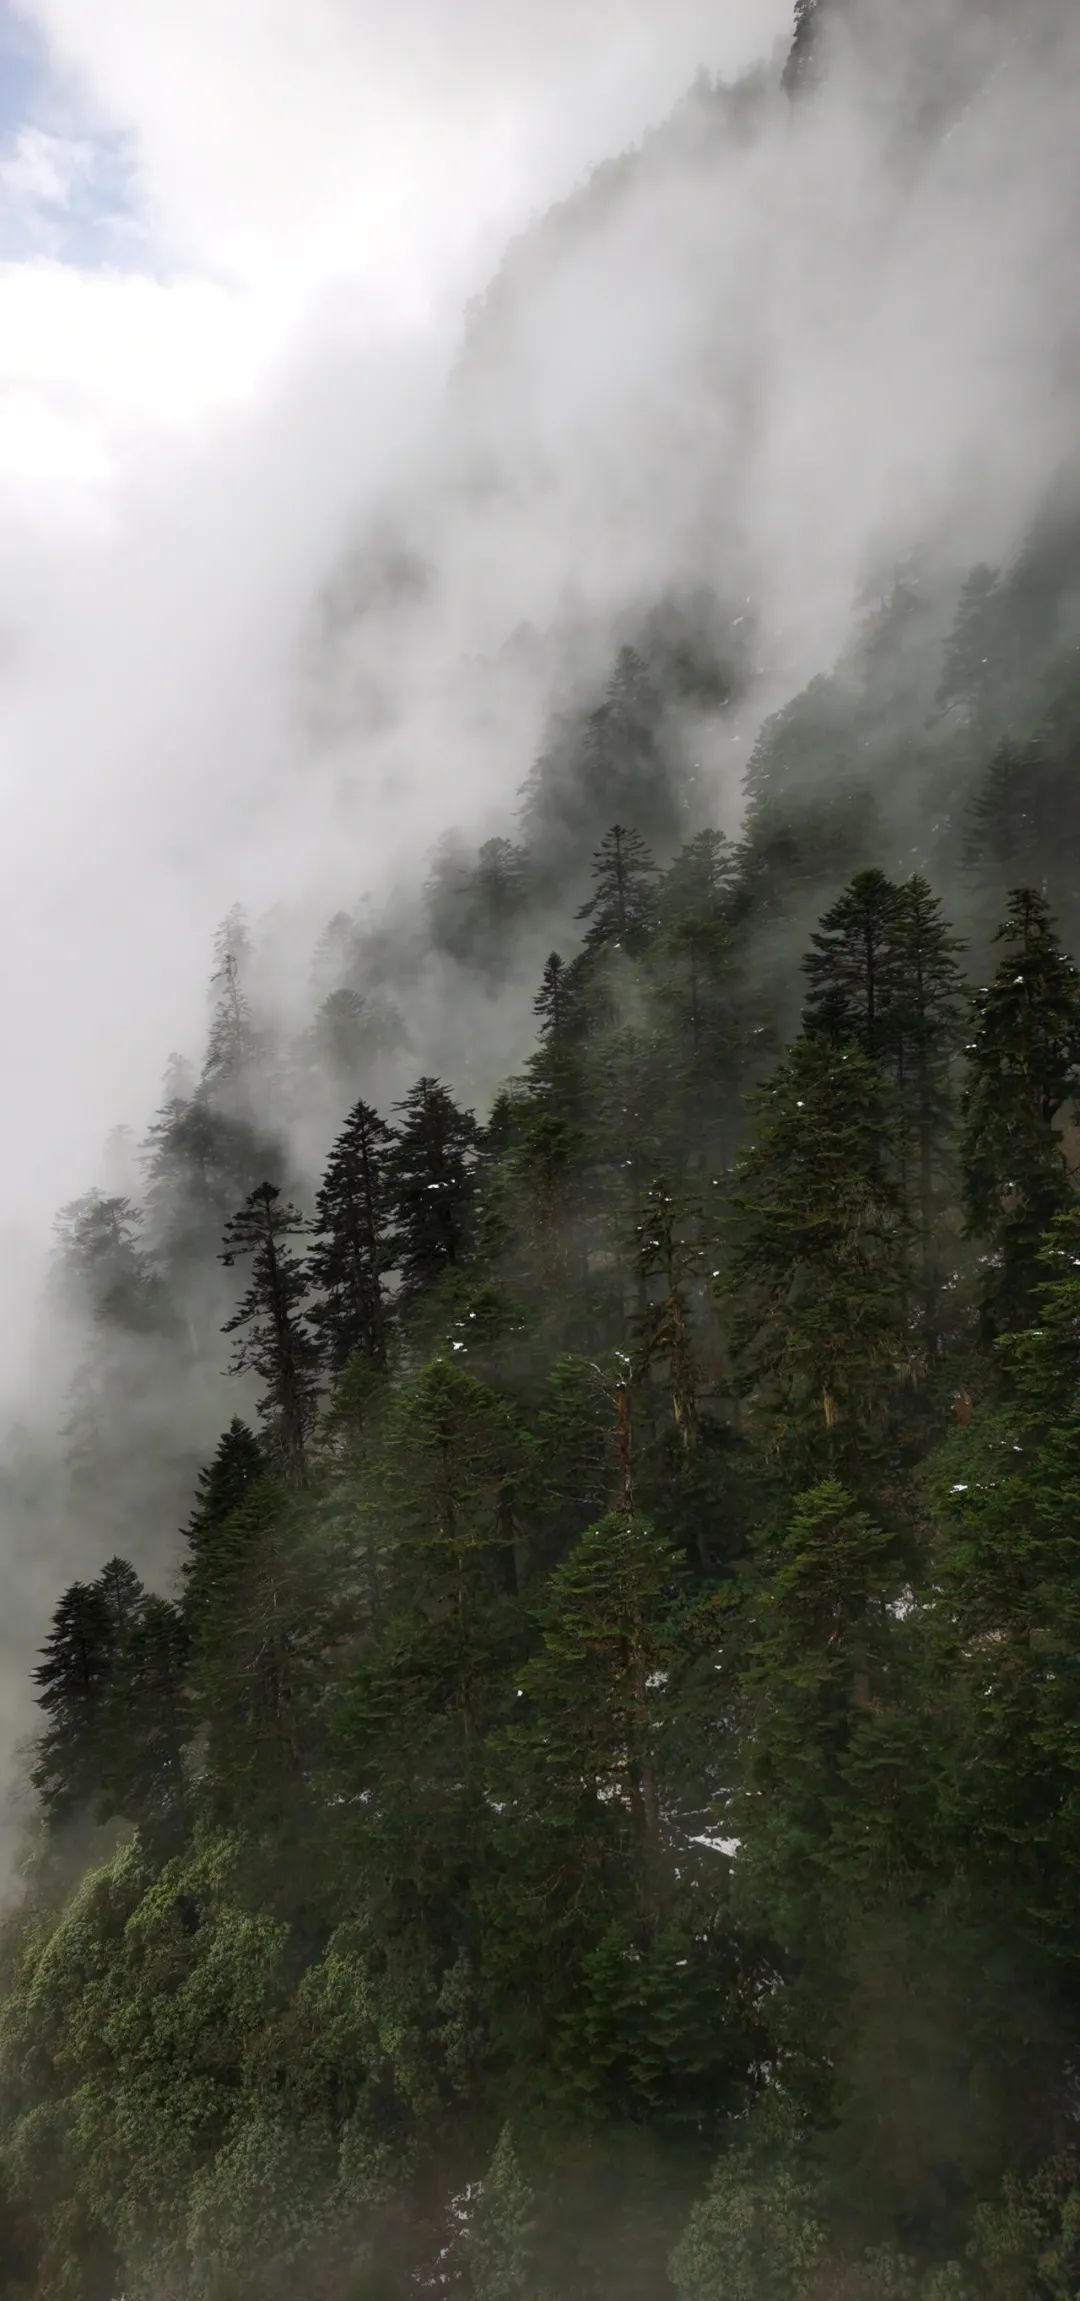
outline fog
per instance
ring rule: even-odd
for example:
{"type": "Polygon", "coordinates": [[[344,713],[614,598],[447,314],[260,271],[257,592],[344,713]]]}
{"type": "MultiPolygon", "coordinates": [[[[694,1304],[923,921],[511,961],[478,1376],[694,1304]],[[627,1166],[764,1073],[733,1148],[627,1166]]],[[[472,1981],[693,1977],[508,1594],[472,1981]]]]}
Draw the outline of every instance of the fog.
{"type": "MultiPolygon", "coordinates": [[[[511,828],[517,794],[569,679],[602,670],[620,633],[672,586],[703,582],[753,629],[758,677],[748,709],[701,732],[703,773],[721,820],[737,821],[740,772],[760,717],[837,656],[866,587],[911,563],[952,571],[1010,552],[1067,458],[1077,379],[1072,279],[1080,201],[1075,101],[1080,35],[1065,9],[1045,9],[1046,48],[990,11],[928,0],[838,48],[826,85],[792,105],[779,86],[790,15],[786,0],[544,0],[411,0],[387,12],[366,0],[165,7],[162,0],[35,0],[23,13],[50,45],[55,106],[43,125],[70,202],[81,198],[73,149],[109,137],[124,153],[126,200],[103,261],[74,266],[49,247],[41,175],[22,167],[26,251],[0,270],[0,736],[5,787],[2,1215],[8,1295],[0,1379],[6,1413],[48,1430],[59,1401],[27,1336],[54,1209],[99,1178],[105,1135],[119,1121],[142,1133],[171,1048],[200,1055],[212,930],[230,904],[279,913],[277,982],[290,1018],[301,1007],[317,928],[339,907],[421,875],[441,831],[511,828]],[[753,125],[717,127],[704,93],[663,126],[701,68],[730,81],[760,68],[753,125]],[[602,196],[582,192],[592,166],[638,143],[639,163],[602,196]],[[404,596],[372,576],[395,552],[413,557],[424,579],[404,596]],[[502,294],[464,324],[512,244],[502,294]],[[538,219],[571,194],[577,203],[553,232],[538,219]]],[[[70,1557],[70,1533],[14,1562],[16,1642],[70,1557]]],[[[512,1060],[520,999],[489,1057],[512,1060]]]]}

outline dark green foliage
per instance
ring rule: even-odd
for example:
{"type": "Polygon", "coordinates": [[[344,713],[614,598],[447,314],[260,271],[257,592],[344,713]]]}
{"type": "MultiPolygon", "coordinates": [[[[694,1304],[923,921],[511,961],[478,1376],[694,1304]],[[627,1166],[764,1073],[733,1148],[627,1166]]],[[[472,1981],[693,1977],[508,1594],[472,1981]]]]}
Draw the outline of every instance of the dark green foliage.
{"type": "Polygon", "coordinates": [[[316,1203],[313,1244],[308,1259],[308,1279],[319,1300],[312,1317],[330,1372],[340,1374],[354,1353],[361,1352],[377,1366],[385,1365],[390,1324],[384,1282],[390,1266],[387,1152],[391,1131],[368,1104],[356,1104],[335,1144],[316,1203]]]}
{"type": "Polygon", "coordinates": [[[205,1560],[211,1558],[215,1537],[223,1525],[242,1507],[253,1487],[266,1473],[267,1465],[264,1452],[251,1430],[236,1416],[220,1440],[211,1462],[199,1472],[194,1510],[183,1532],[190,1549],[184,1561],[184,1573],[191,1580],[190,1603],[198,1604],[197,1588],[205,1560]]]}
{"type": "Polygon", "coordinates": [[[240,1259],[249,1265],[249,1286],[223,1331],[238,1335],[230,1370],[235,1373],[254,1372],[265,1386],[258,1410],[268,1429],[270,1445],[288,1479],[301,1482],[305,1473],[306,1449],[315,1414],[317,1350],[304,1315],[309,1285],[305,1270],[289,1242],[306,1234],[308,1227],[296,1209],[284,1202],[275,1185],[260,1185],[226,1227],[221,1261],[229,1269],[240,1259]]]}
{"type": "Polygon", "coordinates": [[[670,848],[677,841],[683,819],[684,797],[681,763],[666,721],[666,704],[673,666],[657,664],[657,676],[635,647],[622,648],[602,698],[593,709],[558,720],[523,792],[522,827],[527,845],[543,878],[579,873],[583,857],[615,820],[636,825],[644,837],[670,848]]]}
{"type": "Polygon", "coordinates": [[[115,1815],[139,1824],[149,1841],[167,1842],[181,1831],[186,1818],[185,1748],[189,1729],[186,1694],[190,1642],[187,1624],[181,1609],[152,1594],[141,1601],[136,1617],[118,1644],[107,1684],[101,1723],[103,1755],[99,1814],[103,1820],[115,1815]]]}
{"type": "Polygon", "coordinates": [[[890,1177],[890,1112],[878,1070],[863,1053],[819,1035],[798,1040],[785,1063],[756,1098],[756,1138],[735,1176],[734,1243],[725,1292],[731,1307],[739,1387],[767,1449],[796,1482],[831,1468],[863,1480],[896,1442],[906,1397],[918,1376],[919,1356],[906,1305],[906,1241],[896,1185],[890,1177]]]}
{"type": "Polygon", "coordinates": [[[595,954],[616,949],[634,957],[645,947],[656,919],[655,879],[656,867],[642,834],[617,823],[605,836],[593,861],[594,891],[577,916],[589,922],[585,949],[595,954]]]}
{"type": "Polygon", "coordinates": [[[967,1214],[971,1231],[984,1246],[990,1262],[983,1287],[984,1316],[991,1331],[1005,1331],[1024,1323],[1030,1310],[1041,1235],[1068,1200],[1069,1183],[1061,1123],[1071,1107],[1080,1079],[1080,977],[1061,947],[1045,900],[1029,889],[1013,894],[997,940],[1005,949],[990,985],[977,996],[968,1088],[964,1100],[962,1154],[967,1214]]]}
{"type": "Polygon", "coordinates": [[[38,1744],[32,1776],[47,1818],[53,1827],[91,1811],[102,1794],[106,1777],[107,1709],[115,1663],[138,1626],[145,1603],[143,1587],[128,1562],[114,1558],[94,1583],[72,1585],[60,1600],[34,1681],[48,1724],[38,1744]]]}
{"type": "MultiPolygon", "coordinates": [[[[1080,992],[1047,905],[1060,884],[1066,937],[1074,926],[1075,546],[1050,522],[1013,571],[972,577],[956,617],[927,580],[899,579],[871,609],[840,664],[761,730],[739,846],[688,818],[682,710],[721,712],[734,690],[700,605],[649,618],[599,697],[565,719],[530,785],[526,845],[446,843],[418,911],[341,915],[321,943],[308,1022],[275,1057],[242,919],[219,937],[205,1077],[172,1065],[148,1163],[147,1208],[96,1192],[66,1211],[59,1279],[91,1340],[71,1399],[68,1508],[94,1559],[58,1604],[36,1681],[45,1723],[30,1759],[40,1810],[20,1903],[0,1927],[0,2286],[30,2301],[402,2301],[421,2293],[506,2301],[1070,2301],[1076,2286],[1080,1907],[1080,1238],[1075,1179],[1080,992]],[[164,1422],[199,1429],[228,1306],[214,1251],[246,1266],[236,1366],[261,1388],[261,1437],[235,1418],[172,1518],[132,1497],[146,1399],[183,1376],[164,1422]],[[551,943],[520,1065],[475,1118],[426,1075],[386,1119],[355,1095],[391,1092],[396,1003],[429,1042],[433,940],[462,1025],[446,1052],[488,1097],[487,1019],[505,981],[500,1031],[551,943]],[[1011,852],[1042,892],[1014,896],[966,1049],[961,947],[933,887],[972,888],[972,941],[1011,852]],[[106,1556],[110,1513],[151,1546],[185,1516],[179,1603],[106,1556]],[[279,1122],[311,1170],[337,1124],[312,1227],[279,1194],[262,1126],[279,1122]],[[134,1406],[125,1451],[109,1440],[118,1391],[134,1406]]],[[[792,75],[816,66],[822,10],[801,9],[792,75]]],[[[34,1448],[3,1486],[13,1519],[41,1472],[34,1448]]]]}
{"type": "Polygon", "coordinates": [[[402,1103],[396,1106],[402,1120],[386,1161],[386,1183],[393,1219],[393,1260],[400,1274],[402,1297],[406,1302],[463,1264],[472,1235],[476,1189],[475,1173],[478,1133],[473,1115],[459,1108],[446,1088],[435,1078],[421,1078],[402,1103]]]}
{"type": "Polygon", "coordinates": [[[840,1044],[853,1044],[873,1059],[881,1059],[890,1038],[890,1012],[896,1001],[895,943],[899,909],[899,891],[879,870],[858,873],[843,896],[825,915],[803,968],[810,986],[804,1017],[805,1030],[823,1032],[840,1044]]]}

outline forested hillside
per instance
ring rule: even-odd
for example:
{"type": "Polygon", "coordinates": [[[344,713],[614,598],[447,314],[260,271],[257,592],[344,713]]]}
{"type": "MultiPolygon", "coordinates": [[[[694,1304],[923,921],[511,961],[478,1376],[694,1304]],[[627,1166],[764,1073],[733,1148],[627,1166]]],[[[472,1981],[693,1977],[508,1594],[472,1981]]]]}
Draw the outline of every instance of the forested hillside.
{"type": "MultiPolygon", "coordinates": [[[[912,561],[863,604],[850,647],[762,725],[723,829],[694,740],[762,692],[751,621],[700,588],[658,600],[552,708],[546,742],[496,834],[442,840],[409,894],[335,915],[311,955],[303,1027],[284,1026],[258,933],[234,911],[213,952],[206,1046],[172,1062],[142,1143],[116,1142],[113,1182],[60,1211],[51,1296],[84,1345],[48,1475],[79,1527],[82,1564],[28,1669],[38,1707],[22,1868],[0,1931],[0,2297],[17,2301],[837,2301],[1074,2301],[1080,2285],[1080,509],[1064,477],[1011,563],[952,577],[912,561]],[[221,1436],[200,1464],[192,1440],[212,1408],[221,1436]],[[492,1095],[492,1048],[513,1039],[513,1066],[492,1095]]],[[[803,102],[826,9],[801,0],[787,86],[803,102]]],[[[472,327],[498,330],[509,284],[472,327]]]]}
{"type": "Polygon", "coordinates": [[[432,872],[425,930],[479,985],[507,970],[563,881],[588,887],[535,983],[535,1043],[482,1115],[429,1076],[380,1109],[369,1091],[408,1033],[362,927],[336,919],[319,948],[312,1024],[289,1048],[272,1041],[245,989],[253,958],[238,917],[221,932],[209,1044],[198,1081],[175,1072],[144,1149],[141,1200],[93,1193],[60,1219],[58,1277],[88,1308],[96,1334],[68,1437],[90,1530],[109,1509],[82,1395],[121,1433],[133,1383],[232,1343],[239,1411],[197,1480],[171,1586],[149,1592],[123,1558],[99,1556],[60,1600],[34,1682],[44,1718],[31,1765],[41,1812],[4,1942],[0,2075],[6,2291],[37,2296],[465,2293],[489,2297],[1072,2293],[1077,2275],[1075,1801],[1075,1337],[1080,1236],[1074,1129],[1080,1070],[1075,768],[1077,540],[1055,521],[1009,572],[973,572],[936,654],[908,585],[872,613],[850,658],[763,729],[737,840],[698,822],[700,795],[663,740],[666,664],[623,653],[604,699],[523,794],[522,833],[432,872]],[[320,1186],[303,1206],[264,1113],[337,1104],[320,1186]]]}

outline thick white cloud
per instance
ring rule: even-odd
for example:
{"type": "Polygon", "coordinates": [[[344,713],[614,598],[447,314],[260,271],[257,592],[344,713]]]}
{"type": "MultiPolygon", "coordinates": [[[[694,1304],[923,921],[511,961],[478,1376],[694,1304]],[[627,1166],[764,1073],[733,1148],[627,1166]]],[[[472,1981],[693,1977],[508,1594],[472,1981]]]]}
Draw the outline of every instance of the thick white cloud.
{"type": "MultiPolygon", "coordinates": [[[[731,67],[769,49],[789,17],[788,0],[458,0],[352,0],[29,1],[62,71],[83,76],[86,118],[131,136],[138,221],[125,269],[92,273],[36,258],[0,270],[0,967],[9,990],[0,1013],[0,1054],[11,1120],[0,1148],[0,1201],[36,1228],[88,1177],[111,1120],[143,1121],[168,1047],[197,1035],[208,933],[231,899],[352,898],[399,847],[510,796],[528,765],[544,701],[542,678],[499,692],[483,667],[522,619],[543,630],[569,594],[610,617],[674,573],[724,571],[745,544],[778,678],[815,666],[841,629],[867,554],[947,532],[958,555],[1010,538],[1070,430],[1068,345],[1078,169],[1069,81],[1045,85],[1016,57],[914,183],[882,162],[881,84],[773,123],[754,149],[722,155],[705,178],[663,164],[533,291],[531,308],[470,398],[476,459],[499,473],[498,496],[474,494],[463,440],[428,420],[462,287],[477,285],[501,236],[664,109],[702,60],[731,67]],[[298,666],[314,593],[388,487],[436,576],[430,602],[414,615],[373,620],[320,696],[337,733],[312,739],[298,666]]],[[[16,197],[78,196],[80,172],[23,136],[9,155],[16,197]]]]}
{"type": "Polygon", "coordinates": [[[783,32],[791,15],[787,0],[668,0],[661,10],[640,0],[332,0],[187,0],[93,0],[30,0],[29,12],[48,36],[58,63],[82,73],[106,116],[137,138],[140,181],[162,243],[178,261],[284,295],[305,295],[314,284],[347,277],[407,313],[446,293],[513,224],[672,103],[699,66],[738,69],[783,32]]]}
{"type": "MultiPolygon", "coordinates": [[[[957,559],[1008,549],[1075,434],[1075,245],[1080,216],[1076,48],[1047,76],[1024,39],[927,160],[894,141],[889,63],[793,116],[777,101],[759,138],[664,160],[545,256],[446,415],[440,395],[461,295],[481,285],[505,237],[667,109],[701,63],[731,69],[769,50],[790,19],[789,0],[135,0],[22,0],[67,80],[56,117],[28,119],[0,157],[0,207],[27,254],[0,267],[0,877],[0,1246],[6,1283],[0,1402],[56,1419],[47,1381],[26,1399],[26,1305],[53,1208],[91,1181],[112,1122],[144,1123],[170,1047],[198,1048],[210,932],[230,902],[306,901],[325,914],[385,877],[396,852],[507,803],[531,760],[547,699],[543,639],[570,601],[600,626],[684,573],[752,582],[774,693],[829,659],[865,570],[934,541],[957,559]],[[311,662],[313,600],[388,506],[432,579],[416,606],[367,616],[311,662]],[[130,212],[98,237],[123,262],[93,270],[53,260],[58,222],[94,234],[102,130],[120,142],[130,212]],[[504,645],[526,619],[537,643],[519,657],[504,645]]],[[[44,1547],[28,1605],[43,1612],[63,1565],[44,1547]]],[[[488,1011],[474,1036],[497,1069],[499,1018],[488,1011]]],[[[956,0],[921,0],[926,19],[970,15],[956,0]]],[[[469,1032],[443,1005],[447,1041],[469,1032]]]]}

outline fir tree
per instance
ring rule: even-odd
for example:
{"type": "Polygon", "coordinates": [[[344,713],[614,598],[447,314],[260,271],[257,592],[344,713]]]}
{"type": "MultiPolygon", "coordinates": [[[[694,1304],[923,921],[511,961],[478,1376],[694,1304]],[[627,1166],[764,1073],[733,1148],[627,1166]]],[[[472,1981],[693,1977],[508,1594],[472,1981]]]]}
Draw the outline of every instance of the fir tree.
{"type": "Polygon", "coordinates": [[[694,1163],[722,1164],[730,1154],[741,1103],[748,1054],[755,1037],[755,1002],[736,970],[731,910],[736,868],[732,853],[722,833],[702,832],[683,849],[661,882],[659,897],[660,932],[650,955],[650,971],[665,1029],[671,1032],[669,1061],[678,1108],[678,1133],[694,1163]]]}
{"type": "Polygon", "coordinates": [[[465,1261],[473,1235],[478,1131],[473,1115],[460,1109],[444,1086],[435,1078],[423,1077],[396,1108],[402,1121],[386,1158],[386,1183],[393,1220],[393,1262],[400,1273],[402,1298],[407,1302],[465,1261]]]}
{"type": "Polygon", "coordinates": [[[32,1778],[51,1827],[73,1820],[82,1810],[94,1811],[101,1793],[106,1764],[105,1723],[109,1691],[118,1655],[138,1624],[146,1599],[137,1576],[125,1560],[113,1559],[94,1583],[74,1583],[58,1602],[40,1664],[34,1674],[38,1702],[49,1722],[38,1743],[32,1778]]]}
{"type": "Polygon", "coordinates": [[[818,58],[821,21],[827,7],[827,0],[795,0],[795,16],[793,36],[784,75],[784,87],[790,93],[800,93],[815,74],[818,58]]]}
{"type": "Polygon", "coordinates": [[[534,1012],[538,1019],[541,1038],[550,1041],[560,1042],[571,1027],[575,1011],[573,972],[556,951],[547,960],[534,1004],[534,1012]]]}
{"type": "Polygon", "coordinates": [[[219,1442],[213,1458],[198,1474],[195,1505],[183,1532],[187,1548],[183,1569],[186,1585],[186,1607],[189,1613],[197,1610],[214,1570],[215,1539],[231,1517],[244,1505],[256,1484],[267,1474],[266,1456],[256,1437],[240,1418],[234,1417],[219,1442]]]}
{"type": "Polygon", "coordinates": [[[357,1102],[334,1146],[317,1199],[308,1269],[311,1286],[319,1299],[312,1317],[331,1374],[340,1374],[354,1353],[361,1352],[378,1367],[385,1367],[389,1324],[385,1279],[394,1255],[388,1242],[390,1220],[387,1147],[391,1140],[390,1130],[369,1105],[357,1102]]]}
{"type": "Polygon", "coordinates": [[[189,1729],[185,1698],[190,1646],[183,1612],[160,1597],[148,1596],[141,1600],[137,1616],[118,1646],[104,1695],[100,1727],[102,1749],[99,1812],[104,1820],[115,1814],[135,1822],[157,1842],[178,1835],[186,1818],[184,1751],[189,1729]]]}
{"type": "Polygon", "coordinates": [[[617,949],[635,957],[644,948],[656,923],[656,866],[641,833],[616,823],[603,840],[593,860],[594,892],[578,912],[577,918],[589,921],[585,942],[587,951],[596,954],[617,949]]]}
{"type": "MultiPolygon", "coordinates": [[[[299,1507],[297,1493],[268,1476],[255,1485],[219,1530],[194,1629],[191,1687],[193,1720],[205,1735],[205,1767],[211,1807],[257,1836],[264,1827],[282,1844],[301,1840],[308,1826],[306,1783],[326,1758],[320,1716],[335,1600],[334,1554],[299,1507]]],[[[291,1891],[303,1902],[307,1881],[299,1874],[291,1891]]]]}
{"type": "MultiPolygon", "coordinates": [[[[498,1794],[510,1802],[506,1857],[519,1871],[524,1892],[544,1918],[544,1957],[581,1959],[624,1917],[632,1940],[654,1942],[671,1902],[674,1879],[662,1783],[662,1737],[669,1673],[676,1655],[675,1621],[682,1567],[674,1549],[624,1506],[583,1534],[549,1580],[540,1609],[541,1644],[520,1677],[520,1708],[499,1743],[498,1794]],[[558,1901],[572,1878],[575,1886],[564,1907],[558,1901]]],[[[572,2054],[588,2064],[591,2050],[580,2037],[572,2054]]]]}
{"type": "Polygon", "coordinates": [[[961,1039],[963,1008],[960,976],[955,954],[963,947],[948,931],[928,884],[919,876],[897,887],[876,870],[859,874],[824,918],[803,967],[811,986],[805,1012],[806,1029],[822,1032],[839,1045],[855,1045],[875,1061],[888,1085],[896,1186],[901,1210],[918,1255],[925,1316],[933,1325],[940,1280],[934,1267],[933,1224],[951,1162],[952,1064],[961,1039]]]}
{"type": "Polygon", "coordinates": [[[306,1451],[317,1404],[317,1349],[306,1322],[307,1280],[304,1267],[289,1241],[305,1235],[308,1227],[296,1209],[283,1201],[277,1187],[267,1183],[258,1187],[226,1227],[221,1261],[229,1269],[240,1259],[249,1263],[249,1287],[223,1331],[237,1336],[230,1372],[257,1374],[266,1386],[258,1409],[270,1432],[272,1448],[288,1480],[303,1482],[306,1468],[306,1451]]]}
{"type": "Polygon", "coordinates": [[[835,905],[825,913],[803,966],[810,988],[804,1014],[804,1029],[825,1032],[839,1044],[855,1045],[874,1060],[886,1052],[897,991],[895,953],[900,901],[898,888],[877,869],[858,873],[835,905]]]}
{"type": "Polygon", "coordinates": [[[586,1054],[590,1018],[582,958],[568,964],[555,952],[548,959],[533,1007],[539,1023],[540,1045],[529,1061],[526,1075],[529,1097],[545,1114],[576,1126],[584,1115],[586,1054]]]}
{"type": "Polygon", "coordinates": [[[227,916],[216,936],[211,990],[216,994],[203,1072],[203,1084],[215,1090],[240,1082],[257,1054],[258,1041],[246,989],[252,951],[244,913],[236,906],[227,916]]]}
{"type": "Polygon", "coordinates": [[[662,1177],[646,1196],[637,1228],[639,1268],[650,1297],[639,1344],[638,1366],[643,1375],[658,1367],[664,1368],[676,1431],[685,1454],[696,1453],[700,1440],[699,1377],[691,1320],[691,1296],[700,1293],[704,1274],[701,1211],[680,1202],[662,1177]]]}
{"type": "Polygon", "coordinates": [[[1080,977],[1061,947],[1046,903],[1030,889],[1014,893],[996,939],[1005,949],[991,984],[978,995],[963,1112],[962,1161],[969,1228],[991,1258],[983,1287],[983,1311],[988,1331],[1007,1331],[1028,1323],[1042,1235],[1069,1197],[1069,1175],[1059,1122],[1071,1107],[1080,1086],[1080,977]]]}
{"type": "Polygon", "coordinates": [[[1002,691],[1004,667],[998,659],[1000,646],[1000,578],[996,571],[983,564],[973,569],[964,586],[946,650],[937,701],[944,713],[959,712],[979,743],[988,749],[994,720],[994,706],[1002,691]]]}
{"type": "Polygon", "coordinates": [[[536,2232],[535,2198],[524,2175],[509,2128],[503,2128],[482,2185],[479,2203],[472,2223],[469,2246],[470,2289],[475,2301],[539,2301],[534,2255],[536,2232]]]}
{"type": "Polygon", "coordinates": [[[138,1336],[160,1328],[163,1312],[161,1293],[148,1258],[139,1242],[140,1214],[129,1200],[92,1192],[64,1208],[56,1224],[59,1269],[67,1283],[76,1290],[94,1323],[138,1336]]]}
{"type": "Polygon", "coordinates": [[[906,1208],[916,1227],[925,1317],[929,1332],[935,1331],[943,1276],[939,1227],[941,1214],[956,1184],[954,1063],[963,1037],[965,1003],[957,955],[964,947],[945,925],[940,905],[924,879],[916,875],[899,888],[893,956],[895,1002],[889,1024],[897,1125],[901,1133],[901,1188],[906,1208]]]}
{"type": "Polygon", "coordinates": [[[803,1482],[805,1474],[848,1466],[848,1475],[866,1478],[884,1446],[895,1442],[902,1398],[917,1373],[918,1355],[906,1310],[906,1244],[895,1185],[890,1181],[890,1128],[881,1076],[863,1053],[816,1035],[797,1041],[784,1064],[755,1098],[757,1124],[754,1141],[737,1171],[734,1194],[734,1251],[727,1280],[739,1388],[769,1449],[803,1482]]]}

